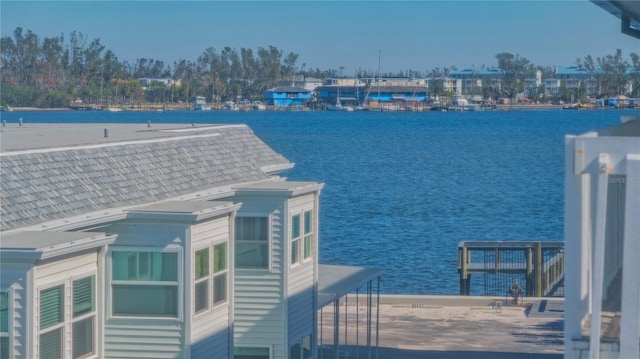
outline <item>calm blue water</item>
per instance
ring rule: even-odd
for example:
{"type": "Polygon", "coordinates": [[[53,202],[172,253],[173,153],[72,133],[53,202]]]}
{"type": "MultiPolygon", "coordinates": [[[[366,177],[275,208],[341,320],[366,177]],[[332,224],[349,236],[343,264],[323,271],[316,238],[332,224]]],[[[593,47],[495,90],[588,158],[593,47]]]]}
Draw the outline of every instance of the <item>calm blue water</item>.
{"type": "Polygon", "coordinates": [[[320,258],[322,263],[377,267],[386,269],[380,288],[384,293],[439,294],[457,294],[459,290],[456,266],[458,243],[463,240],[563,240],[564,135],[582,133],[619,123],[622,110],[597,111],[432,112],[409,113],[261,112],[176,112],[154,113],[62,112],[4,112],[1,119],[16,123],[21,116],[25,122],[81,122],[198,123],[246,123],[265,141],[295,164],[295,168],[283,174],[292,180],[306,180],[326,183],[321,198],[320,258]]]}

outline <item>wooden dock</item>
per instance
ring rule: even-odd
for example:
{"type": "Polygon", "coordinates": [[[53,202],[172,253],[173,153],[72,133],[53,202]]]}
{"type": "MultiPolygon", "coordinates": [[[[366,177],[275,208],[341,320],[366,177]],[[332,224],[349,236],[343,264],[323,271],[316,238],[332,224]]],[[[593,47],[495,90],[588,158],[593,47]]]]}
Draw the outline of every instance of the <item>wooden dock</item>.
{"type": "Polygon", "coordinates": [[[458,272],[460,276],[460,295],[472,295],[472,285],[482,285],[482,295],[505,295],[513,279],[518,279],[525,292],[526,296],[563,296],[564,264],[564,242],[560,241],[462,241],[458,247],[458,272]],[[482,275],[481,279],[472,281],[472,275],[482,275]]]}

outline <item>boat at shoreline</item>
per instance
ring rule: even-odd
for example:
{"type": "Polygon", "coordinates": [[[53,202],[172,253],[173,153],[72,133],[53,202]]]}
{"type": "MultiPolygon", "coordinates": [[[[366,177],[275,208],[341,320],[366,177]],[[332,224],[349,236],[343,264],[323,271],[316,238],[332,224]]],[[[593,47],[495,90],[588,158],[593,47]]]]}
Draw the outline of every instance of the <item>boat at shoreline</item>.
{"type": "Polygon", "coordinates": [[[354,111],[354,107],[342,105],[340,98],[340,89],[338,86],[337,91],[337,93],[335,105],[327,105],[326,109],[328,110],[326,111],[337,111],[348,112],[352,112],[354,111]]]}
{"type": "Polygon", "coordinates": [[[350,106],[346,106],[341,104],[340,102],[336,102],[336,104],[334,105],[328,105],[326,109],[328,110],[326,111],[336,111],[349,112],[353,112],[354,110],[354,108],[350,106]]]}
{"type": "Polygon", "coordinates": [[[206,111],[210,111],[211,109],[211,107],[207,106],[206,102],[205,97],[201,96],[196,96],[195,102],[194,105],[194,110],[206,111]]]}
{"type": "Polygon", "coordinates": [[[254,101],[252,105],[252,109],[255,110],[266,110],[266,105],[265,105],[260,101],[254,101]]]}

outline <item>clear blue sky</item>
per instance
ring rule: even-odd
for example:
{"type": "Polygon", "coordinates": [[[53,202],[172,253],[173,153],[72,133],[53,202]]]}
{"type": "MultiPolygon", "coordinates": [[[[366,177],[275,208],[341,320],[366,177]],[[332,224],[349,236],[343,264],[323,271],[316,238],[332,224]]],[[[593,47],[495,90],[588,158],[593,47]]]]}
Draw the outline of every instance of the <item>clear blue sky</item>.
{"type": "Polygon", "coordinates": [[[435,67],[455,66],[460,69],[496,65],[495,54],[508,51],[526,58],[536,65],[551,66],[568,66],[587,55],[598,57],[613,54],[618,47],[627,61],[631,52],[640,53],[640,41],[620,33],[620,20],[587,0],[557,1],[530,0],[523,1],[253,1],[12,1],[0,0],[1,36],[11,36],[16,27],[32,31],[42,38],[64,34],[67,40],[72,31],[80,32],[90,40],[98,39],[122,61],[134,62],[139,58],[150,58],[164,61],[167,66],[180,59],[195,61],[208,46],[218,50],[226,46],[238,49],[274,46],[287,53],[292,52],[300,55],[298,65],[306,64],[306,68],[335,69],[344,68],[345,75],[353,74],[356,68],[377,70],[380,50],[382,72],[408,70],[428,71],[435,67]]]}

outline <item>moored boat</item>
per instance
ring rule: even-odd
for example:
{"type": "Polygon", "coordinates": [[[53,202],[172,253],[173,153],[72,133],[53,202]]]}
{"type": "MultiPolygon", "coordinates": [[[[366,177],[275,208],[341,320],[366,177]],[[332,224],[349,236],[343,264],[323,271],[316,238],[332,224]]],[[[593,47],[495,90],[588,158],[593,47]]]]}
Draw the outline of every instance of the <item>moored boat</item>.
{"type": "Polygon", "coordinates": [[[198,110],[207,111],[211,110],[211,107],[207,106],[205,98],[202,96],[197,96],[195,100],[194,106],[194,110],[198,110]]]}
{"type": "Polygon", "coordinates": [[[350,112],[354,111],[353,107],[349,106],[342,105],[338,100],[335,105],[328,105],[326,109],[328,110],[326,111],[337,111],[350,112]]]}
{"type": "Polygon", "coordinates": [[[255,110],[266,110],[266,105],[265,105],[260,101],[254,101],[252,105],[252,108],[255,110]]]}

